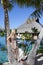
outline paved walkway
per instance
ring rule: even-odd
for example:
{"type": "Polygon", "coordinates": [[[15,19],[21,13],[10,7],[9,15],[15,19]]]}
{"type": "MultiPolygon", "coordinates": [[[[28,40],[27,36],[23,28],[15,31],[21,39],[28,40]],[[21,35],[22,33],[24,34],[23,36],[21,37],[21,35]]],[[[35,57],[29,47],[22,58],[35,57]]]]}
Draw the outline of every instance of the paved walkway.
{"type": "Polygon", "coordinates": [[[43,54],[38,56],[37,56],[35,60],[35,65],[43,65],[43,54]]]}
{"type": "MultiPolygon", "coordinates": [[[[35,65],[43,65],[43,53],[42,55],[38,55],[35,60],[35,65]]],[[[17,62],[15,62],[15,64],[13,63],[12,65],[23,65],[17,62]]],[[[2,65],[9,65],[9,62],[6,62],[2,65]]],[[[28,65],[26,63],[23,64],[28,65]]]]}

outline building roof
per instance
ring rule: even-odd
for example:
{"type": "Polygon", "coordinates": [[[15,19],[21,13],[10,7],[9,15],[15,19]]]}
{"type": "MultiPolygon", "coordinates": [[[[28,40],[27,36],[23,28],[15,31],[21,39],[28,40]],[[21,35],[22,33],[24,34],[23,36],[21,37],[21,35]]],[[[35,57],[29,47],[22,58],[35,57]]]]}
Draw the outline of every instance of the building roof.
{"type": "Polygon", "coordinates": [[[36,27],[34,28],[38,29],[38,32],[40,32],[42,27],[38,22],[37,23],[35,19],[28,19],[26,22],[17,28],[17,33],[26,33],[24,32],[32,33],[32,31],[33,33],[32,28],[36,27]]]}

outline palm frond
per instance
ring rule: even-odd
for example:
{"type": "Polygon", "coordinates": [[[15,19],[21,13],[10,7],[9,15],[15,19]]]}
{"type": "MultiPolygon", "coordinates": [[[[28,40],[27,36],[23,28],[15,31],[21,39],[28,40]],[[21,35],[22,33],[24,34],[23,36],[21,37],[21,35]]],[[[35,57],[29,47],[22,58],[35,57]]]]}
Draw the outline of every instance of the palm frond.
{"type": "Polygon", "coordinates": [[[42,14],[41,11],[42,11],[41,6],[43,0],[15,0],[15,4],[16,2],[19,6],[23,7],[21,6],[26,6],[27,7],[31,6],[35,8],[37,9],[30,15],[33,16],[40,18],[42,14]]]}
{"type": "Polygon", "coordinates": [[[22,7],[23,6],[29,6],[31,2],[31,0],[15,0],[16,3],[22,7]]]}
{"type": "Polygon", "coordinates": [[[43,13],[39,10],[41,9],[36,9],[31,15],[32,17],[36,17],[40,18],[42,14],[43,13]]]}
{"type": "Polygon", "coordinates": [[[13,7],[13,6],[10,2],[8,6],[9,12],[13,7]]]}
{"type": "Polygon", "coordinates": [[[4,6],[2,7],[6,7],[10,10],[13,8],[14,4],[14,0],[0,0],[0,3],[4,6]]]}
{"type": "Polygon", "coordinates": [[[14,4],[13,0],[8,0],[7,3],[8,1],[7,5],[9,10],[11,10],[12,9],[14,5],[12,4],[14,4]]]}
{"type": "Polygon", "coordinates": [[[10,1],[13,5],[15,2],[15,0],[10,0],[10,1]]]}
{"type": "Polygon", "coordinates": [[[31,5],[35,7],[35,8],[39,8],[40,6],[40,2],[42,1],[38,0],[31,0],[31,5]]]}
{"type": "Polygon", "coordinates": [[[40,7],[41,0],[15,0],[16,3],[21,6],[25,6],[30,7],[28,6],[33,6],[37,8],[41,8],[40,7]]]}

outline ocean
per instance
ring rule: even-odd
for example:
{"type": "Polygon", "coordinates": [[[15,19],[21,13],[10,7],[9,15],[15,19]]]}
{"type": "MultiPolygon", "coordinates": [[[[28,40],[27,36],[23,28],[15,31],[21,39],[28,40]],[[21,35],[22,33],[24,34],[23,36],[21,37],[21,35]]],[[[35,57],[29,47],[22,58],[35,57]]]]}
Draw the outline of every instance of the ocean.
{"type": "MultiPolygon", "coordinates": [[[[7,51],[2,51],[0,50],[0,63],[3,63],[8,61],[7,55],[7,51]]],[[[0,37],[0,49],[5,46],[6,45],[5,41],[5,37],[0,37]]]]}

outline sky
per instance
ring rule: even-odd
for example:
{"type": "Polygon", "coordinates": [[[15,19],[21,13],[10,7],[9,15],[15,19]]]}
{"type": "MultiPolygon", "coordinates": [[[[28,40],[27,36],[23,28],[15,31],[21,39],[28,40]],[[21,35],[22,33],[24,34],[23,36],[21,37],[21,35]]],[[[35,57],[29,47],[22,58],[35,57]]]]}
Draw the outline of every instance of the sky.
{"type": "MultiPolygon", "coordinates": [[[[30,16],[30,15],[35,9],[31,7],[26,8],[24,7],[20,8],[19,6],[15,5],[13,9],[10,11],[9,12],[9,18],[10,28],[12,29],[17,28],[22,24],[25,22],[26,22],[26,21],[30,16]]],[[[4,11],[2,7],[0,7],[0,27],[4,28],[4,11]]],[[[41,24],[43,24],[43,16],[41,16],[40,21],[41,24]]]]}

